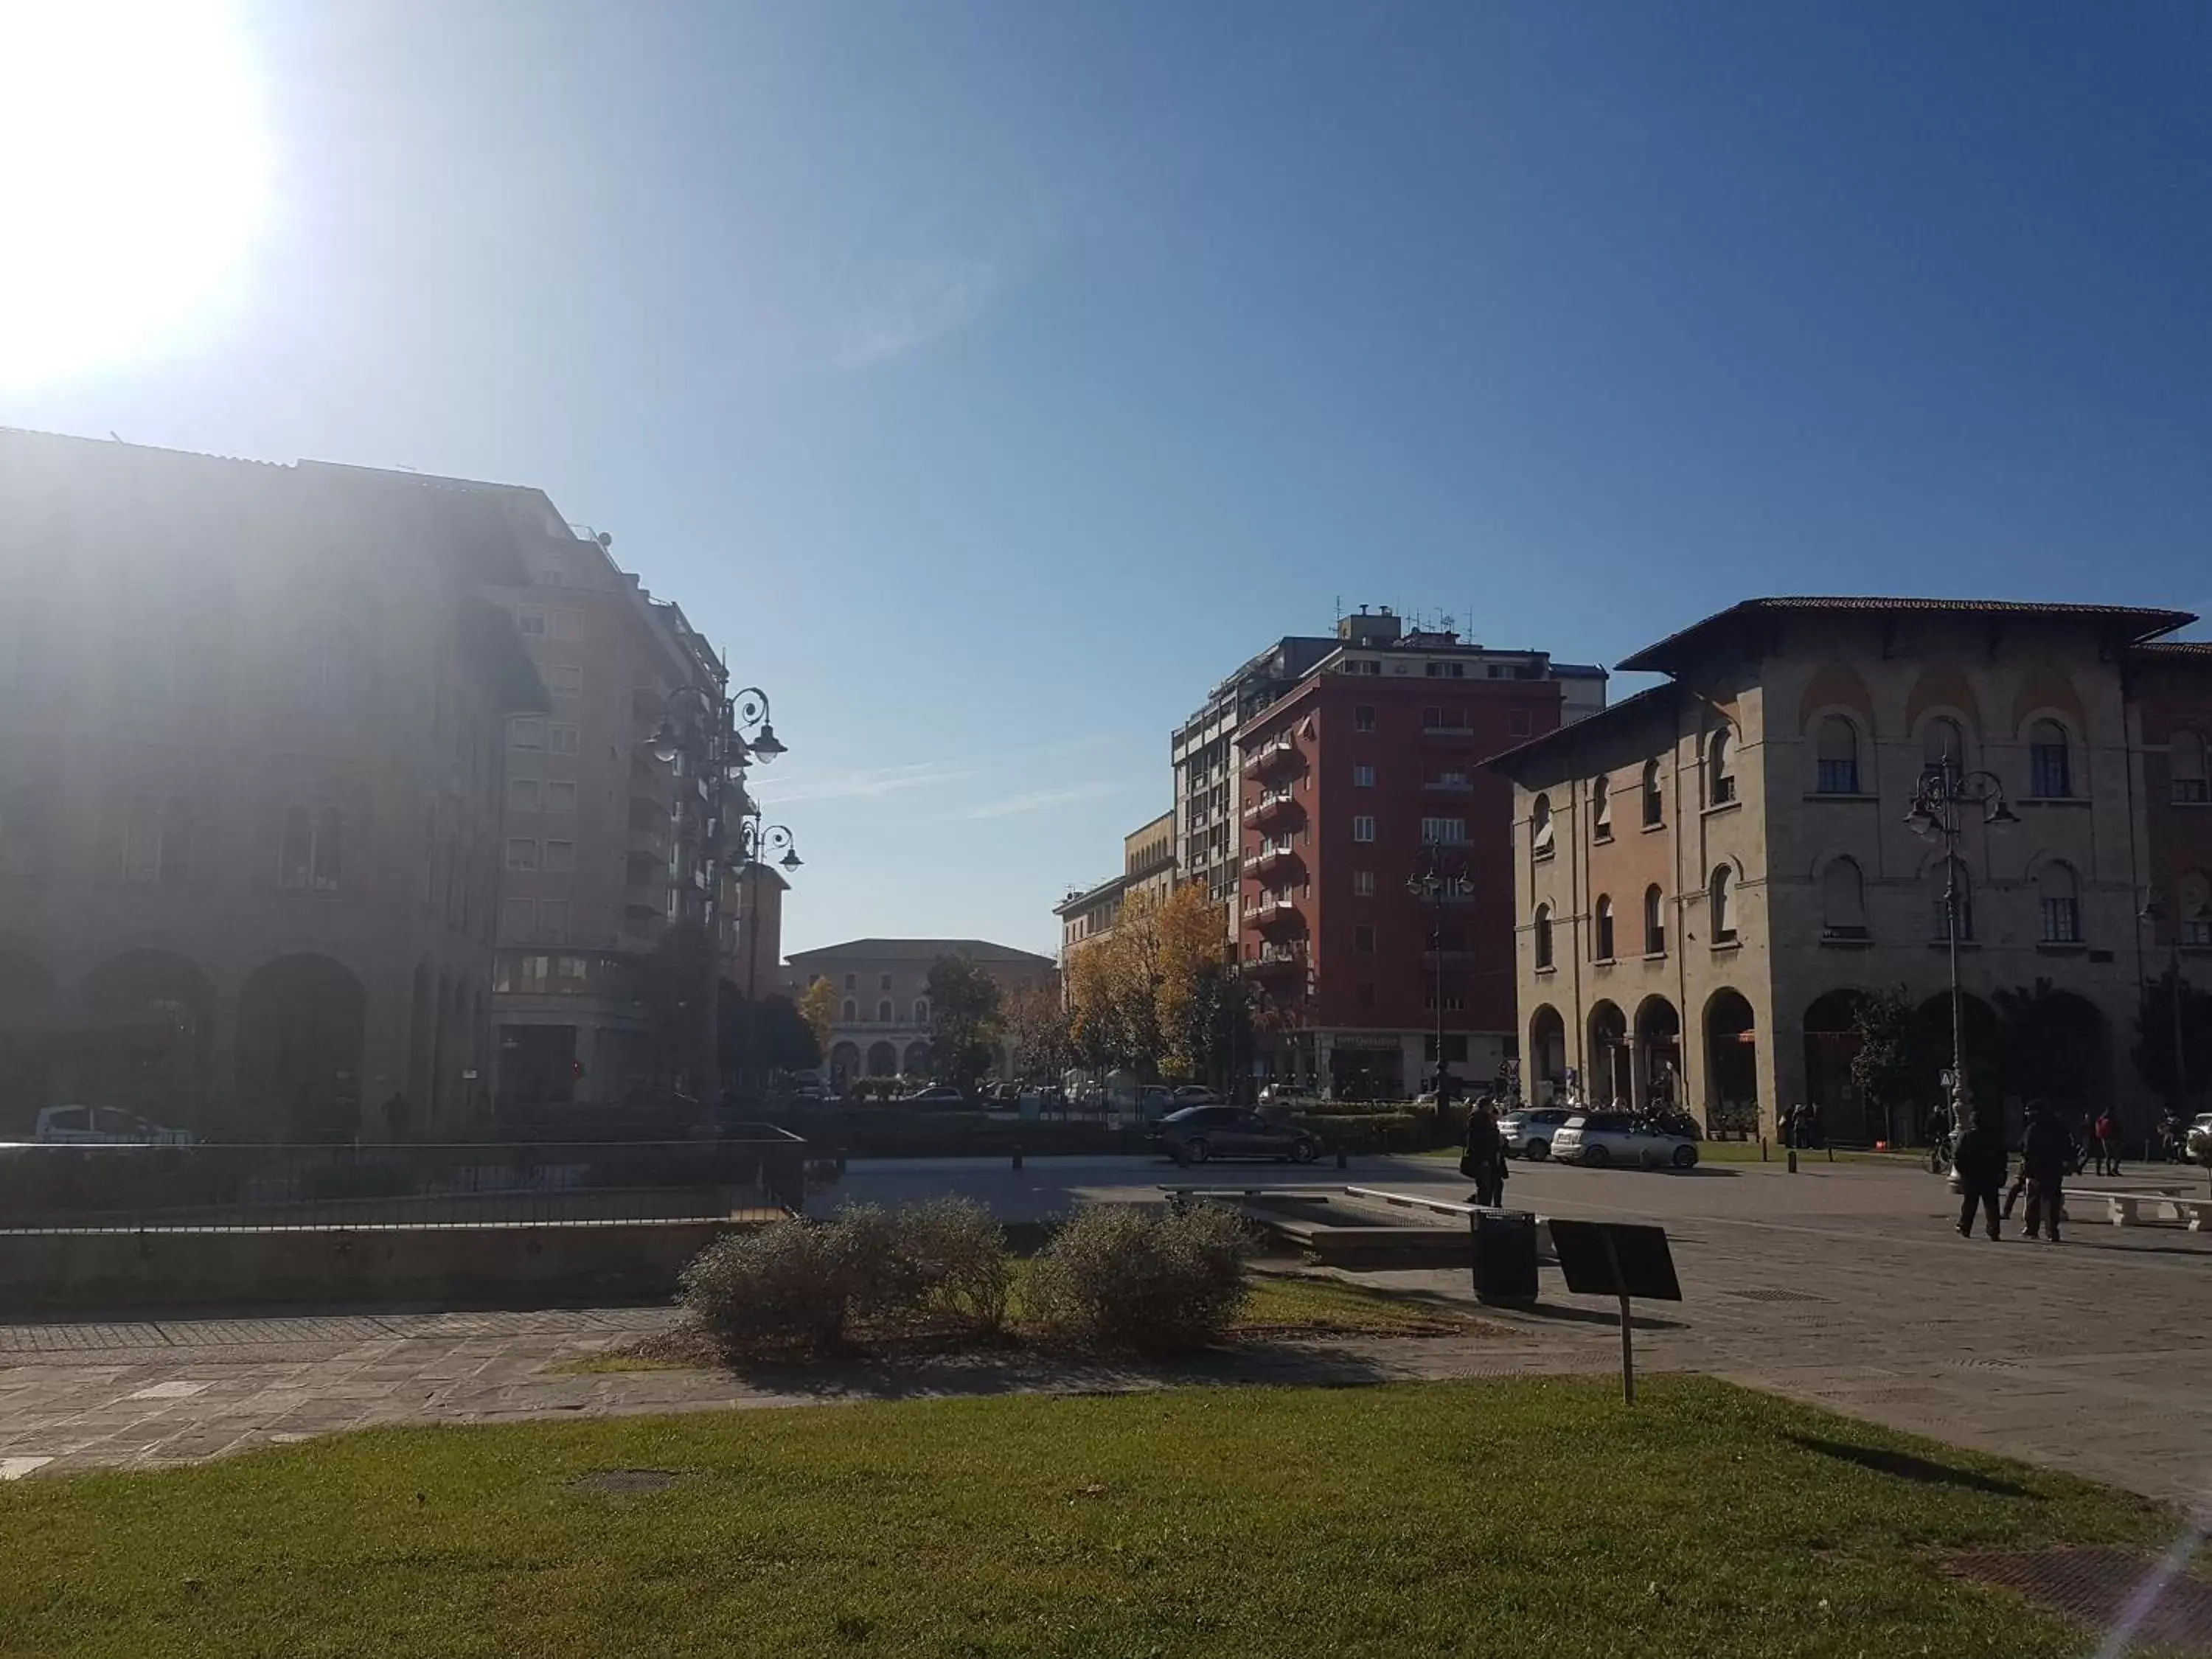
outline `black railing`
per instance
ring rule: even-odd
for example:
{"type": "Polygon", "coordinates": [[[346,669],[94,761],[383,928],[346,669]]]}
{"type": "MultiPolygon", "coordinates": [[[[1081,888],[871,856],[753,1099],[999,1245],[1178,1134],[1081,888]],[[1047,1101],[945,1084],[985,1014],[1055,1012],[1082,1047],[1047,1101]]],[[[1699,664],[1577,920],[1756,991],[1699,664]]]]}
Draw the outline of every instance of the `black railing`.
{"type": "Polygon", "coordinates": [[[800,1137],[770,1125],[751,1125],[722,1138],[672,1141],[357,1145],[0,1146],[0,1231],[91,1229],[133,1231],[617,1224],[650,1220],[766,1218],[802,1207],[806,1146],[800,1137]]]}

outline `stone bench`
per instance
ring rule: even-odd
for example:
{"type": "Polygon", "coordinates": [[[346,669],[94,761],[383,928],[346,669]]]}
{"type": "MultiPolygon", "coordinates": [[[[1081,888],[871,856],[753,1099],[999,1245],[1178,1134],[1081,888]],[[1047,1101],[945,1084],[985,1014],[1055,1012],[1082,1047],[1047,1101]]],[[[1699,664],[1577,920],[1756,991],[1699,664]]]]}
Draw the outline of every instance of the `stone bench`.
{"type": "Polygon", "coordinates": [[[2094,1194],[2066,1194],[2069,1199],[2077,1196],[2101,1198],[2106,1202],[2109,1220],[2116,1227],[2146,1224],[2146,1210],[2155,1210],[2170,1213],[2172,1220],[2185,1223],[2191,1231],[2204,1231],[2212,1218],[2212,1200],[2192,1199],[2168,1194],[2127,1194],[2101,1193],[2094,1194]]]}

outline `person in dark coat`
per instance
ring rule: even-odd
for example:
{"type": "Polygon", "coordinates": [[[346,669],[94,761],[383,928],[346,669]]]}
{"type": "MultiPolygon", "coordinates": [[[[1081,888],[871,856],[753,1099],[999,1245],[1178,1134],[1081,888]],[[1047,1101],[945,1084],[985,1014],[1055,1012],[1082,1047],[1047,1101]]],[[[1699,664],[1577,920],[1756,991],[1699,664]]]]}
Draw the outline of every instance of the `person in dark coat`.
{"type": "Polygon", "coordinates": [[[2001,1120],[1977,1113],[1972,1126],[1960,1136],[1955,1150],[1954,1167],[1963,1200],[1958,1227],[1961,1237],[1971,1237],[1978,1208],[1985,1213],[1987,1237],[1993,1241],[1999,1238],[1999,1203],[2008,1162],[2001,1120]]]}
{"type": "Polygon", "coordinates": [[[2063,1183],[2074,1161],[2074,1141],[2065,1125],[2050,1109],[2038,1105],[2030,1107],[2022,1151],[2022,1172],[2027,1181],[2026,1228],[2030,1237],[2037,1236],[2040,1225],[2050,1243],[2059,1243],[2063,1183]]]}
{"type": "Polygon", "coordinates": [[[1502,1201],[1504,1175],[1504,1142],[1488,1101],[1479,1103],[1469,1115],[1461,1172],[1476,1183],[1469,1201],[1480,1207],[1497,1207],[1502,1201]]]}

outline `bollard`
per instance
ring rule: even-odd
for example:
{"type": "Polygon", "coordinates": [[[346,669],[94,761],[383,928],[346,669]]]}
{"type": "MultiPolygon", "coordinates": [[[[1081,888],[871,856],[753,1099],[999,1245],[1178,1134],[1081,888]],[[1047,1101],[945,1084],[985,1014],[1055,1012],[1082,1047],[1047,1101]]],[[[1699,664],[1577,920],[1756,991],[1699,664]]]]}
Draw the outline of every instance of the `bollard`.
{"type": "Polygon", "coordinates": [[[1798,1154],[1796,1147],[1792,1146],[1787,1150],[1787,1172],[1793,1174],[1798,1172],[1798,1154]]]}
{"type": "Polygon", "coordinates": [[[1835,1160],[1833,1146],[1831,1144],[1825,1146],[1826,1160],[1832,1165],[1835,1160]]]}
{"type": "Polygon", "coordinates": [[[1024,1155],[1021,1146],[1017,1143],[1012,1147],[1011,1164],[1012,1170],[1019,1170],[1024,1167],[1024,1155]]]}
{"type": "Polygon", "coordinates": [[[1768,1161],[1768,1144],[1765,1137],[1762,1135],[1759,1139],[1760,1157],[1762,1163],[1768,1161]]]}
{"type": "Polygon", "coordinates": [[[1335,1149],[1335,1164],[1340,1170],[1348,1168],[1346,1151],[1342,1144],[1339,1143],[1335,1149]]]}

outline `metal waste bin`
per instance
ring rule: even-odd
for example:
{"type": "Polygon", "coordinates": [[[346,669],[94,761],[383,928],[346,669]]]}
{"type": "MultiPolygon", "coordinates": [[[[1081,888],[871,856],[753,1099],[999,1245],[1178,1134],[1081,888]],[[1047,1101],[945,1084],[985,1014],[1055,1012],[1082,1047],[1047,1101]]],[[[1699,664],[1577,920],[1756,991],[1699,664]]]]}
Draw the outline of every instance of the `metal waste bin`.
{"type": "Polygon", "coordinates": [[[1473,1286],[1479,1303],[1528,1307],[1536,1302],[1538,1294],[1536,1218],[1528,1212],[1479,1210],[1470,1218],[1473,1239],[1473,1286]]]}

